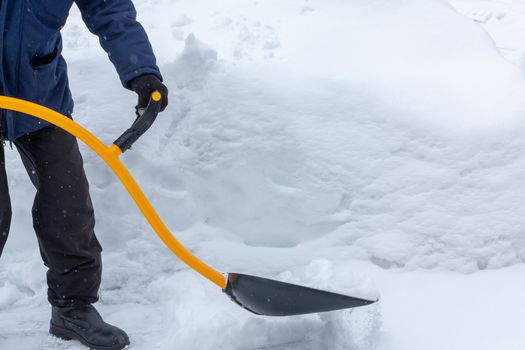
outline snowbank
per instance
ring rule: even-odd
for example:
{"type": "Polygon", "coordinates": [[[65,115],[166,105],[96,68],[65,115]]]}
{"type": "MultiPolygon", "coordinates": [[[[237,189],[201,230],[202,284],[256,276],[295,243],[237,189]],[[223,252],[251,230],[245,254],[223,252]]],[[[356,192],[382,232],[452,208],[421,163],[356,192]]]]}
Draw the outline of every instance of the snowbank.
{"type": "MultiPolygon", "coordinates": [[[[432,284],[419,269],[446,269],[438,283],[453,285],[462,273],[509,266],[525,260],[522,214],[525,210],[523,119],[525,82],[518,68],[503,58],[485,31],[442,1],[426,0],[356,2],[337,0],[238,2],[240,1],[137,1],[138,10],[155,46],[170,92],[171,105],[142,140],[122,157],[176,236],[201,258],[223,271],[248,272],[361,295],[377,295],[378,285],[383,297],[381,306],[328,314],[279,319],[255,317],[236,307],[208,282],[195,275],[162,246],[114,176],[94,154],[83,148],[98,220],[97,231],[105,249],[105,266],[101,305],[109,319],[129,330],[136,349],[244,349],[267,348],[294,349],[368,349],[375,345],[382,348],[427,348],[429,336],[410,343],[410,326],[429,319],[405,318],[403,308],[420,293],[419,281],[432,284]],[[409,281],[403,289],[394,284],[400,275],[409,281]],[[383,317],[386,334],[380,331],[383,317]]],[[[32,190],[15,152],[6,152],[14,210],[13,232],[0,265],[0,330],[0,343],[16,346],[13,338],[27,333],[19,349],[43,343],[42,349],[77,346],[45,338],[47,317],[44,277],[29,219],[32,190]]],[[[63,35],[76,105],[75,118],[108,143],[132,122],[135,97],[121,88],[112,67],[74,10],[63,35]]],[[[470,341],[483,345],[498,335],[486,333],[470,341]]],[[[453,348],[456,339],[443,338],[436,348],[453,348]]],[[[455,305],[446,315],[453,318],[462,311],[455,305]]],[[[494,290],[484,284],[483,297],[490,297],[494,290]]],[[[515,274],[507,274],[500,283],[513,282],[515,274]]],[[[466,284],[469,293],[478,291],[466,284]]]]}

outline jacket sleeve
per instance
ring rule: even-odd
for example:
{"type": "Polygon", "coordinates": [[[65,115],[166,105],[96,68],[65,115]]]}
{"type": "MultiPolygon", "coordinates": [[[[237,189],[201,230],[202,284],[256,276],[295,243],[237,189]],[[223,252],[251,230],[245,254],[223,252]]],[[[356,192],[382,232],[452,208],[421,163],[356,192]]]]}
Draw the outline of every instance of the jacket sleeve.
{"type": "Polygon", "coordinates": [[[144,28],[136,21],[136,10],[131,0],[74,0],[81,12],[84,21],[90,31],[99,37],[100,44],[107,53],[117,72],[124,87],[129,89],[128,82],[134,78],[144,74],[153,74],[162,80],[160,71],[156,64],[156,59],[144,28]]]}

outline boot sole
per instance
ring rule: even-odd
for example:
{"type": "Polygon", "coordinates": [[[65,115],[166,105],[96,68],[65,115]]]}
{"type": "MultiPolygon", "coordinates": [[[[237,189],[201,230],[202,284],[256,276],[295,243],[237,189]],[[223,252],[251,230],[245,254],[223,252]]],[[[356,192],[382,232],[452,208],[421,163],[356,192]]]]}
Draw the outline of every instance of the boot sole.
{"type": "Polygon", "coordinates": [[[71,330],[55,325],[51,322],[49,332],[50,334],[67,341],[72,340],[78,340],[84,345],[88,347],[92,350],[120,350],[127,349],[129,344],[128,344],[123,347],[119,345],[108,347],[103,347],[91,344],[80,335],[71,330]]]}

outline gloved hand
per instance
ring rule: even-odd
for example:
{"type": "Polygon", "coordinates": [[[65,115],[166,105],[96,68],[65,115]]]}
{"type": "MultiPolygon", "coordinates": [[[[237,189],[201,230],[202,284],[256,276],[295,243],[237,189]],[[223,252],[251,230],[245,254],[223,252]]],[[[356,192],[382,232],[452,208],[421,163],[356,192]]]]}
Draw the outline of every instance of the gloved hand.
{"type": "Polygon", "coordinates": [[[162,96],[160,112],[164,110],[168,104],[168,89],[155,75],[151,74],[146,74],[135,78],[131,80],[128,84],[131,89],[138,94],[138,103],[136,107],[135,106],[137,116],[139,116],[139,109],[145,109],[150,99],[151,93],[156,90],[160,92],[162,96]]]}

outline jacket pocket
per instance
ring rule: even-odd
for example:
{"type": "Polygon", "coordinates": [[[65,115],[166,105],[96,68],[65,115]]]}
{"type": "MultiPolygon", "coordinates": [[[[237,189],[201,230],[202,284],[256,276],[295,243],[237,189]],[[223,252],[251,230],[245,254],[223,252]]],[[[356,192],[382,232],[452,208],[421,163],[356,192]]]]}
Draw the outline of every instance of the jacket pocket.
{"type": "Polygon", "coordinates": [[[43,55],[35,54],[31,59],[31,65],[33,69],[41,69],[46,66],[51,64],[56,60],[58,56],[59,50],[57,46],[55,46],[52,52],[48,54],[43,55]]]}
{"type": "Polygon", "coordinates": [[[49,102],[54,100],[53,95],[56,93],[56,89],[58,77],[58,63],[61,57],[60,52],[61,51],[59,47],[55,46],[50,53],[36,54],[31,57],[30,65],[32,72],[31,89],[30,93],[32,101],[46,106],[52,108],[49,102]]]}

